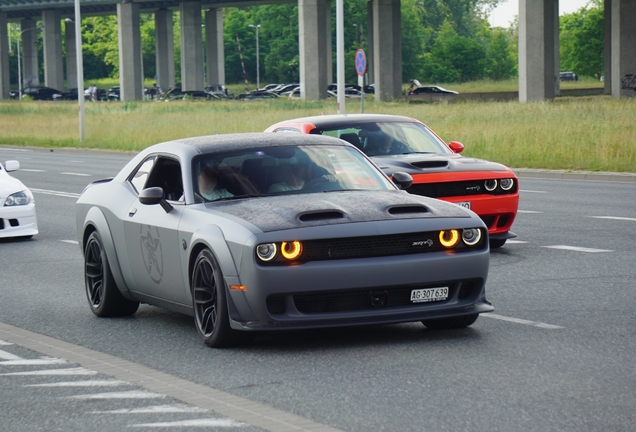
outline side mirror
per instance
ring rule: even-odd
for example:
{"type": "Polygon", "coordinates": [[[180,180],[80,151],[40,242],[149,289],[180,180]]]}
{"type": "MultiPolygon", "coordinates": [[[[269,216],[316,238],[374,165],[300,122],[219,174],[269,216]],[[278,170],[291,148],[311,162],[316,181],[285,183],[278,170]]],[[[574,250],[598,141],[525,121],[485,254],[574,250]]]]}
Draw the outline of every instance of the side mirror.
{"type": "Polygon", "coordinates": [[[7,172],[11,172],[16,171],[20,169],[20,165],[19,161],[15,160],[7,160],[5,164],[5,168],[7,172]]]}
{"type": "Polygon", "coordinates": [[[168,213],[174,208],[164,199],[164,190],[160,187],[150,187],[152,188],[147,188],[141,191],[139,195],[139,200],[141,204],[146,205],[155,205],[160,204],[164,210],[168,213]]]}
{"type": "Polygon", "coordinates": [[[408,188],[413,184],[413,179],[411,175],[407,173],[403,172],[394,172],[391,177],[394,184],[396,184],[399,189],[403,190],[408,188]]]}
{"type": "Polygon", "coordinates": [[[460,153],[464,150],[464,146],[462,143],[455,141],[451,141],[449,144],[450,149],[455,153],[460,153]]]}

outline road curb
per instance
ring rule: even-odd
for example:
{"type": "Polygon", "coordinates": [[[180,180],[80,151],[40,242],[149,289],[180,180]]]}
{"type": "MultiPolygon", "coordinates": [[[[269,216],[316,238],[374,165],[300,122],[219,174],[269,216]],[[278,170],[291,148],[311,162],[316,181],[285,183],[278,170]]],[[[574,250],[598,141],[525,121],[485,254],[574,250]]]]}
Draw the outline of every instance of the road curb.
{"type": "Polygon", "coordinates": [[[636,183],[636,173],[602,172],[574,171],[560,170],[549,170],[520,168],[511,168],[518,177],[523,178],[548,179],[570,180],[581,181],[602,181],[632,183],[636,183]]]}

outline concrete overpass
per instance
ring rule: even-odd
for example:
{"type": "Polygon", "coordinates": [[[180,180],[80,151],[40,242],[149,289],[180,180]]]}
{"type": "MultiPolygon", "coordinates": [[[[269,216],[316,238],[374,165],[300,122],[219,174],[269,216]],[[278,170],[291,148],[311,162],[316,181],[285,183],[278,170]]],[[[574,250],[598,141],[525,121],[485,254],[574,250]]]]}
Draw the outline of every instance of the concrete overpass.
{"type": "MultiPolygon", "coordinates": [[[[204,86],[204,54],[207,61],[207,83],[225,83],[222,8],[232,6],[252,6],[284,1],[279,0],[81,0],[82,16],[117,14],[119,26],[120,85],[123,100],[137,100],[143,97],[143,71],[139,22],[139,13],[154,13],[155,23],[158,85],[164,89],[175,85],[172,11],[179,10],[181,23],[181,79],[184,90],[201,90],[204,86]],[[205,30],[202,30],[201,10],[205,11],[205,30]],[[206,46],[202,41],[202,31],[206,31],[206,46]]],[[[36,21],[43,23],[45,85],[60,89],[64,88],[61,26],[65,18],[73,18],[73,0],[0,0],[0,98],[9,98],[9,84],[7,22],[21,22],[23,54],[23,82],[39,84],[36,21]]],[[[558,0],[519,0],[519,98],[521,102],[548,100],[559,94],[559,61],[558,0]]],[[[401,96],[402,77],[400,0],[369,0],[368,5],[369,50],[368,55],[370,77],[376,88],[376,100],[390,100],[401,96]]],[[[331,0],[297,0],[299,8],[300,77],[302,96],[307,99],[326,98],[327,85],[333,81],[331,43],[331,0]]],[[[622,77],[636,73],[636,0],[605,0],[605,75],[606,91],[615,97],[636,96],[635,90],[620,89],[622,77]]],[[[67,87],[77,86],[74,24],[66,23],[67,87]]]]}

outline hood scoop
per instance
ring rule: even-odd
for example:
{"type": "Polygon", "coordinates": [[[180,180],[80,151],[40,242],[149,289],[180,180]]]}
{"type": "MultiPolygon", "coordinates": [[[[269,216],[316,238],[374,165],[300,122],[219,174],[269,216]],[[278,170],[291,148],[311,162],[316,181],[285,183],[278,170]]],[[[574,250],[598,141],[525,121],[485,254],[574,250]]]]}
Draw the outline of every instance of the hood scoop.
{"type": "Polygon", "coordinates": [[[343,212],[336,210],[325,210],[321,211],[310,212],[304,213],[298,216],[298,219],[303,222],[312,222],[345,218],[345,214],[343,212]]]}
{"type": "Polygon", "coordinates": [[[391,215],[408,215],[428,213],[430,211],[427,207],[420,205],[406,205],[402,206],[394,206],[389,208],[388,211],[391,215]]]}
{"type": "Polygon", "coordinates": [[[449,164],[448,161],[441,160],[438,160],[434,161],[426,161],[410,162],[410,164],[416,167],[425,169],[438,168],[443,168],[448,167],[449,164]]]}

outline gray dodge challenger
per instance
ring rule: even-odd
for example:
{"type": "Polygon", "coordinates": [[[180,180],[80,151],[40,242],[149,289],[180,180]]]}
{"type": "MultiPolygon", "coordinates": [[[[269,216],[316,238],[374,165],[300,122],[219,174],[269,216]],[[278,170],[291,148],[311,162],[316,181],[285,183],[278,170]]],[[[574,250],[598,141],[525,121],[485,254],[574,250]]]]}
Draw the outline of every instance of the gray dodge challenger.
{"type": "Polygon", "coordinates": [[[345,141],[325,136],[274,134],[233,134],[182,139],[151,146],[134,157],[114,178],[96,181],[87,186],[76,204],[78,241],[84,256],[85,289],[91,310],[99,317],[134,315],[141,302],[192,315],[198,332],[207,346],[222,347],[247,341],[259,331],[421,321],[426,327],[436,329],[459,328],[473,324],[480,314],[494,310],[484,294],[489,264],[488,232],[482,220],[468,209],[449,203],[403,192],[413,181],[408,174],[394,172],[392,181],[359,150],[345,141]]]}

